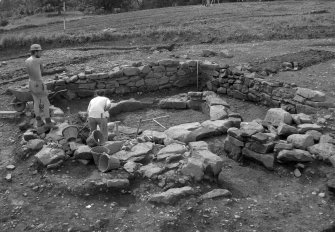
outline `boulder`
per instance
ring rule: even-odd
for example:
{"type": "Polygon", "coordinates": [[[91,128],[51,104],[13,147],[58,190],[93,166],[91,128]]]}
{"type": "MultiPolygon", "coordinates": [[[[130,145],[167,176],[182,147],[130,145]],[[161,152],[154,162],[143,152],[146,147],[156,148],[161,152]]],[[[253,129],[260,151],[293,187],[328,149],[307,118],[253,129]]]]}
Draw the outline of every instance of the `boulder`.
{"type": "Polygon", "coordinates": [[[44,166],[49,166],[47,165],[53,164],[65,159],[65,152],[61,149],[56,148],[52,148],[45,146],[44,146],[41,151],[38,152],[35,156],[35,157],[39,163],[40,163],[44,166]]]}
{"type": "Polygon", "coordinates": [[[284,110],[280,108],[273,108],[268,110],[266,115],[264,121],[268,122],[274,125],[275,126],[279,126],[280,122],[282,122],[289,125],[292,123],[292,118],[291,114],[284,110]]]}
{"type": "Polygon", "coordinates": [[[209,112],[210,120],[219,120],[228,118],[228,108],[222,105],[213,105],[209,107],[209,112]]]}
{"type": "Polygon", "coordinates": [[[313,138],[315,142],[321,141],[320,140],[320,139],[322,135],[322,133],[318,131],[314,130],[310,130],[305,133],[306,134],[311,135],[313,138]]]}
{"type": "Polygon", "coordinates": [[[270,153],[271,154],[262,154],[252,151],[247,148],[243,148],[242,150],[242,154],[247,157],[258,161],[262,163],[267,169],[272,170],[273,170],[274,162],[275,159],[274,154],[270,153]]]}
{"type": "Polygon", "coordinates": [[[207,199],[211,199],[221,197],[231,197],[232,195],[230,191],[225,189],[213,189],[212,191],[208,192],[207,193],[200,196],[200,198],[204,200],[207,199]]]}
{"type": "Polygon", "coordinates": [[[313,154],[318,156],[325,160],[328,160],[330,157],[335,155],[335,147],[333,144],[327,143],[321,143],[308,147],[308,151],[313,154]]]}
{"type": "Polygon", "coordinates": [[[178,161],[183,159],[184,158],[182,154],[170,154],[172,155],[168,155],[170,156],[166,158],[166,163],[169,163],[178,162],[178,161]]]}
{"type": "Polygon", "coordinates": [[[223,164],[223,159],[217,155],[208,150],[193,150],[192,153],[192,157],[197,158],[199,158],[203,160],[204,167],[206,171],[208,171],[213,174],[216,175],[221,171],[223,164]]]}
{"type": "Polygon", "coordinates": [[[298,133],[298,129],[296,127],[292,126],[286,124],[281,122],[278,127],[277,129],[278,135],[283,136],[288,136],[292,134],[296,134],[298,133]]]}
{"type": "Polygon", "coordinates": [[[326,96],[325,93],[318,91],[305,88],[298,87],[297,90],[296,94],[301,96],[309,100],[317,102],[324,102],[326,100],[326,96]]]}
{"type": "Polygon", "coordinates": [[[319,142],[320,143],[332,143],[333,139],[329,134],[325,134],[321,136],[319,142]]]}
{"type": "Polygon", "coordinates": [[[156,143],[160,144],[164,144],[164,141],[167,137],[167,135],[163,132],[154,131],[150,130],[146,130],[142,132],[142,135],[145,136],[152,137],[153,141],[156,143]]]}
{"type": "Polygon", "coordinates": [[[229,128],[231,128],[233,126],[233,122],[230,120],[209,120],[202,122],[201,125],[206,128],[210,129],[215,132],[218,132],[215,134],[225,134],[229,128]]]}
{"type": "Polygon", "coordinates": [[[204,93],[204,98],[206,102],[207,105],[210,106],[219,105],[224,106],[228,108],[229,108],[229,104],[223,99],[220,96],[213,92],[209,91],[208,91],[204,93]]]}
{"type": "Polygon", "coordinates": [[[31,139],[33,140],[29,140],[26,146],[27,146],[27,148],[34,151],[38,151],[42,149],[44,144],[45,144],[44,140],[40,139],[31,139]]]}
{"type": "Polygon", "coordinates": [[[298,113],[300,114],[292,114],[292,116],[294,123],[298,125],[304,123],[312,123],[312,117],[309,115],[302,113],[298,113]]]}
{"type": "Polygon", "coordinates": [[[307,151],[299,149],[293,149],[291,150],[283,150],[278,153],[277,160],[281,162],[309,162],[313,161],[313,158],[311,154],[307,151]]]}
{"type": "Polygon", "coordinates": [[[314,145],[314,139],[311,135],[303,134],[292,134],[294,135],[290,135],[287,139],[288,142],[293,144],[294,147],[300,149],[307,149],[307,147],[314,145]]]}
{"type": "Polygon", "coordinates": [[[130,184],[128,179],[108,179],[106,183],[108,188],[115,188],[120,189],[127,188],[130,184]]]}
{"type": "Polygon", "coordinates": [[[226,139],[224,142],[224,143],[223,147],[226,152],[227,152],[227,156],[234,160],[239,160],[242,154],[242,148],[238,146],[236,146],[232,144],[226,139]]]}
{"type": "Polygon", "coordinates": [[[109,148],[109,155],[111,155],[121,150],[122,147],[125,142],[126,141],[109,141],[105,142],[103,146],[107,148],[108,150],[109,148]]]}
{"type": "Polygon", "coordinates": [[[275,150],[274,149],[275,144],[272,142],[265,143],[255,142],[247,142],[245,145],[245,147],[255,152],[263,154],[271,153],[275,150]]]}
{"type": "Polygon", "coordinates": [[[138,170],[139,170],[139,169],[142,165],[142,164],[131,161],[129,161],[122,167],[129,173],[133,173],[138,170]]]}
{"type": "Polygon", "coordinates": [[[184,175],[193,177],[195,181],[201,181],[204,175],[204,161],[200,159],[190,157],[189,159],[188,157],[187,163],[183,165],[182,170],[181,168],[181,173],[184,175]]]}
{"type": "Polygon", "coordinates": [[[259,132],[257,133],[252,135],[251,138],[252,140],[262,143],[266,143],[268,141],[269,137],[268,135],[264,133],[259,132]]]}
{"type": "Polygon", "coordinates": [[[82,146],[77,146],[79,147],[75,150],[74,154],[74,158],[76,159],[89,160],[93,160],[93,157],[91,151],[91,147],[90,147],[86,145],[80,145],[82,146]]]}
{"type": "Polygon", "coordinates": [[[155,164],[151,163],[148,163],[150,164],[140,167],[139,171],[144,177],[151,178],[160,174],[164,171],[164,169],[160,167],[155,164]]]}
{"type": "Polygon", "coordinates": [[[245,143],[242,141],[240,141],[240,140],[229,135],[228,135],[227,139],[229,142],[235,146],[240,147],[244,147],[245,143]]]}
{"type": "Polygon", "coordinates": [[[297,126],[299,133],[303,134],[304,133],[307,131],[311,130],[322,131],[322,127],[316,124],[301,124],[297,126]]]}
{"type": "Polygon", "coordinates": [[[192,187],[186,186],[185,187],[179,188],[172,188],[168,190],[165,192],[152,195],[149,200],[150,202],[166,204],[173,204],[177,202],[180,198],[188,196],[194,194],[195,192],[192,187]]]}
{"type": "Polygon", "coordinates": [[[117,158],[121,161],[126,161],[132,158],[143,156],[146,156],[153,148],[153,143],[149,142],[145,142],[147,143],[140,143],[132,147],[130,151],[126,151],[122,150],[118,152],[111,156],[117,158]]]}
{"type": "Polygon", "coordinates": [[[259,132],[263,132],[264,130],[263,126],[255,121],[251,121],[253,122],[241,122],[240,127],[241,130],[250,131],[255,131],[255,133],[259,132]]]}

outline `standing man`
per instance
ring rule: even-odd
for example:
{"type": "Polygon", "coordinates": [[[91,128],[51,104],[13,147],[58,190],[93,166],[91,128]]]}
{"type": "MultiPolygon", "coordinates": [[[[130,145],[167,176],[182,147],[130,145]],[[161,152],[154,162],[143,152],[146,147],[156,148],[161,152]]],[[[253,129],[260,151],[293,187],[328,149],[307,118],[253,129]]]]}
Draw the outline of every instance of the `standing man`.
{"type": "Polygon", "coordinates": [[[40,108],[40,104],[44,105],[43,106],[43,110],[47,129],[52,129],[57,128],[51,121],[49,109],[50,105],[48,98],[48,94],[47,89],[42,79],[42,74],[43,68],[41,56],[42,50],[41,46],[38,44],[33,44],[30,48],[31,55],[25,62],[29,76],[29,88],[32,94],[34,103],[34,111],[36,118],[37,123],[37,127],[40,127],[44,125],[44,123],[41,117],[40,108]]]}
{"type": "Polygon", "coordinates": [[[102,96],[104,95],[104,91],[95,91],[95,93],[94,97],[90,102],[87,110],[88,114],[88,124],[91,132],[92,132],[97,129],[97,125],[99,125],[100,130],[103,135],[104,139],[104,141],[108,141],[108,129],[107,127],[109,115],[109,111],[112,105],[110,99],[107,99],[109,98],[102,96]]]}

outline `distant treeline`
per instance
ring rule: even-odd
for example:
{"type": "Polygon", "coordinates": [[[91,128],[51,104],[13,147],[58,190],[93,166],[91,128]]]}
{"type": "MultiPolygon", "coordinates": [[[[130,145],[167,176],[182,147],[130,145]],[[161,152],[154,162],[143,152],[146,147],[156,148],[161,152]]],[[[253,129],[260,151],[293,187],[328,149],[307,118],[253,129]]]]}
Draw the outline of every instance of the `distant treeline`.
{"type": "MultiPolygon", "coordinates": [[[[175,6],[205,4],[207,0],[0,0],[0,18],[7,18],[13,16],[22,16],[45,12],[55,12],[62,14],[64,1],[66,5],[67,10],[79,10],[86,13],[117,13],[125,11],[134,10],[156,8],[175,6]]],[[[267,1],[277,1],[275,0],[219,0],[219,3],[228,2],[234,2],[267,1]]],[[[215,0],[216,4],[218,0],[215,0]]]]}

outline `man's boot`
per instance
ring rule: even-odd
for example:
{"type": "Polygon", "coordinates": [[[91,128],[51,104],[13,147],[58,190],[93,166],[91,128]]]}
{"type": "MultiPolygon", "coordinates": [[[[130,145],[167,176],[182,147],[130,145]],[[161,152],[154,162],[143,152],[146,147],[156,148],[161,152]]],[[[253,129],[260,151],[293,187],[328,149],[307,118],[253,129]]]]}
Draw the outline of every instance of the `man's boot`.
{"type": "Polygon", "coordinates": [[[45,119],[46,123],[46,127],[49,129],[57,129],[58,128],[53,122],[52,123],[50,118],[49,118],[47,118],[45,119]]]}
{"type": "Polygon", "coordinates": [[[41,127],[45,124],[44,123],[40,116],[36,116],[37,128],[41,127]]]}

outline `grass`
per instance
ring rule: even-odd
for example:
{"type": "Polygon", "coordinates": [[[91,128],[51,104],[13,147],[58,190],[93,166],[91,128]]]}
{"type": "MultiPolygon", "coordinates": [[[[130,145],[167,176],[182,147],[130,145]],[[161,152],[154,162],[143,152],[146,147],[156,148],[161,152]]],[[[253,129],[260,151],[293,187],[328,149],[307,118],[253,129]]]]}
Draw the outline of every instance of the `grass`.
{"type": "Polygon", "coordinates": [[[57,22],[45,25],[41,22],[37,27],[16,29],[2,32],[0,36],[0,48],[27,47],[33,42],[42,44],[46,46],[59,46],[79,44],[102,41],[125,42],[131,41],[138,44],[148,44],[156,42],[172,42],[199,43],[209,41],[221,43],[226,42],[247,42],[257,40],[291,39],[326,38],[335,36],[335,5],[331,1],[322,2],[314,1],[247,2],[239,3],[224,3],[212,7],[194,6],[172,7],[90,17],[67,22],[67,30],[63,32],[63,24],[57,22]],[[309,14],[313,11],[327,9],[327,13],[321,14],[309,14]],[[108,28],[114,28],[115,32],[103,31],[108,28]]]}

